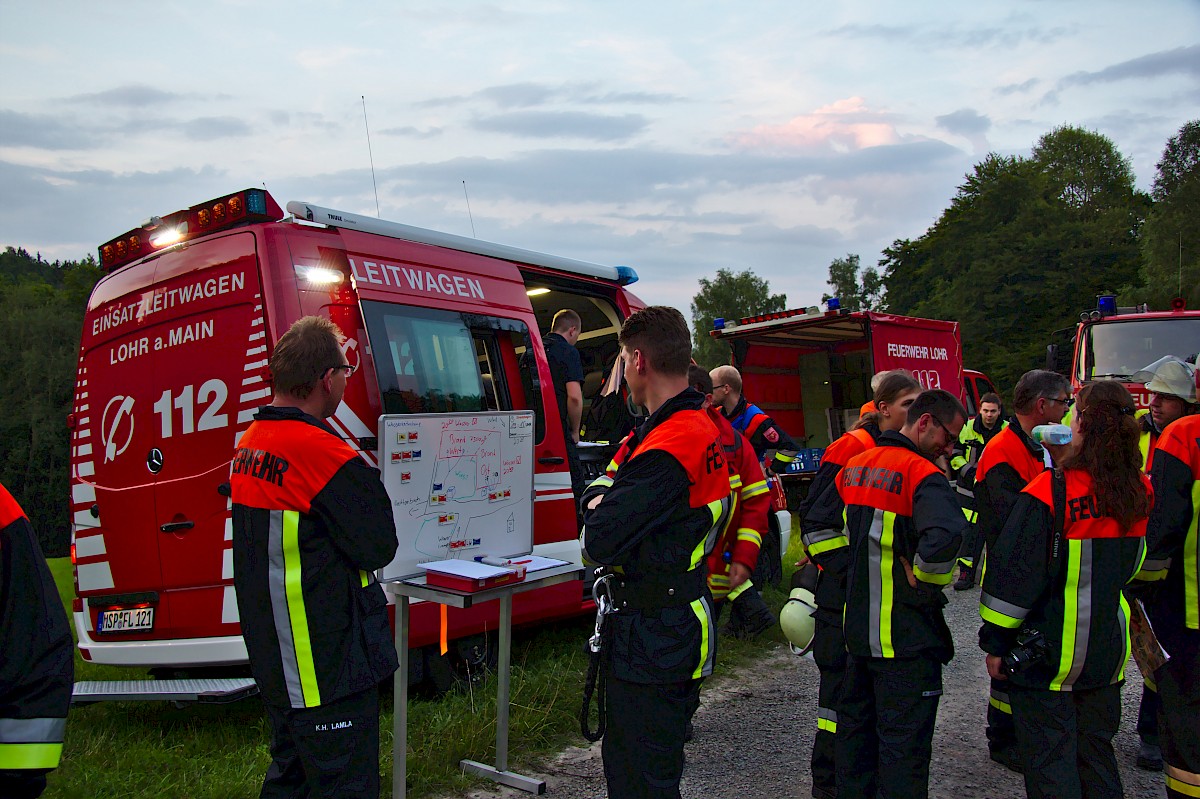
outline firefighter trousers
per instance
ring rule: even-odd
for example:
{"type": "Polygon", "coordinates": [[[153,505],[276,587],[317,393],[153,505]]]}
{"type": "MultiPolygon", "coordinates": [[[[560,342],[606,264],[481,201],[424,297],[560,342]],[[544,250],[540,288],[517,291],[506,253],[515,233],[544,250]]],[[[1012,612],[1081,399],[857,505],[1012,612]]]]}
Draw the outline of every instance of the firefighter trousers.
{"type": "Polygon", "coordinates": [[[963,538],[958,557],[960,564],[969,566],[975,570],[975,580],[977,585],[981,582],[982,574],[982,560],[984,545],[984,536],[977,523],[969,523],[963,538]]]}
{"type": "Polygon", "coordinates": [[[1141,738],[1152,744],[1157,744],[1159,740],[1159,724],[1158,719],[1161,704],[1157,690],[1151,678],[1143,676],[1143,688],[1136,726],[1136,731],[1141,738]]]}
{"type": "Polygon", "coordinates": [[[380,791],[379,756],[379,689],[375,687],[314,708],[296,709],[267,706],[272,735],[271,746],[272,761],[263,784],[260,799],[356,797],[378,799],[380,791]]]}
{"type": "Polygon", "coordinates": [[[1160,700],[1160,738],[1163,754],[1167,797],[1173,799],[1185,797],[1192,799],[1200,795],[1200,645],[1186,651],[1172,652],[1170,660],[1154,673],[1160,700]]]}
{"type": "Polygon", "coordinates": [[[840,623],[829,623],[818,616],[815,626],[812,653],[820,674],[817,727],[811,760],[812,792],[813,799],[833,799],[837,796],[836,757],[836,740],[839,718],[837,709],[847,664],[844,636],[840,623]]]}
{"type": "Polygon", "coordinates": [[[1112,742],[1121,720],[1120,683],[1090,690],[1058,691],[1033,689],[1010,686],[1009,692],[1028,799],[1060,799],[1064,797],[1087,797],[1091,799],[1117,799],[1124,795],[1112,742]]]}
{"type": "Polygon", "coordinates": [[[661,684],[644,684],[625,681],[607,674],[605,684],[607,721],[602,746],[603,767],[610,799],[680,799],[679,785],[683,770],[685,729],[702,680],[692,680],[661,684]]]}
{"type": "Polygon", "coordinates": [[[1015,731],[1009,691],[1011,686],[1009,682],[991,679],[989,702],[986,715],[987,719],[986,735],[990,754],[994,759],[1018,761],[1016,732],[1015,731]]]}
{"type": "Polygon", "coordinates": [[[839,796],[887,799],[926,799],[933,737],[938,705],[942,691],[942,666],[939,661],[925,658],[867,658],[849,654],[842,691],[838,701],[838,731],[836,737],[837,786],[839,796]]]}

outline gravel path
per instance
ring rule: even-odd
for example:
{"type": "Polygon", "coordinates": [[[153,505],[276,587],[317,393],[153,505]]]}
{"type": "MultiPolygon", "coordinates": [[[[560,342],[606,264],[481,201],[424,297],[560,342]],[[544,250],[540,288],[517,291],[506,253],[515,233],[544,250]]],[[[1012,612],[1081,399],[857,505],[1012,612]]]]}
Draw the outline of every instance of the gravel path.
{"type": "MultiPolygon", "coordinates": [[[[703,703],[695,718],[696,738],[689,744],[681,794],[687,799],[777,799],[810,797],[809,755],[816,726],[817,666],[810,660],[797,658],[781,645],[734,677],[708,683],[703,692],[703,703]]],[[[958,655],[944,671],[944,693],[939,708],[930,781],[930,796],[936,799],[1011,799],[1025,796],[1021,777],[989,761],[984,733],[988,682],[978,641],[978,588],[964,592],[948,591],[947,619],[954,635],[958,655]]],[[[601,799],[606,795],[598,745],[570,748],[537,769],[514,769],[547,780],[547,795],[561,799],[601,799]]],[[[1124,689],[1122,724],[1114,743],[1127,797],[1163,797],[1162,775],[1137,769],[1134,762],[1139,741],[1134,730],[1141,690],[1140,675],[1131,660],[1124,689]]],[[[511,799],[530,795],[502,787],[476,790],[465,795],[471,799],[511,799]]]]}

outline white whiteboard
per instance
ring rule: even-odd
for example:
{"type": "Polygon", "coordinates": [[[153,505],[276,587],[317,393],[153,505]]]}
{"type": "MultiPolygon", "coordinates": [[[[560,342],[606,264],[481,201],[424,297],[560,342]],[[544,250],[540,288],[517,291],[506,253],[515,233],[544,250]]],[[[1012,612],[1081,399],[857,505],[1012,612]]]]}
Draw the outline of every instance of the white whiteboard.
{"type": "Polygon", "coordinates": [[[476,413],[402,414],[379,417],[379,458],[383,482],[391,499],[399,543],[395,559],[378,574],[381,580],[405,579],[423,573],[418,564],[447,559],[470,559],[481,556],[511,557],[532,552],[534,415],[532,411],[491,411],[476,413]]]}

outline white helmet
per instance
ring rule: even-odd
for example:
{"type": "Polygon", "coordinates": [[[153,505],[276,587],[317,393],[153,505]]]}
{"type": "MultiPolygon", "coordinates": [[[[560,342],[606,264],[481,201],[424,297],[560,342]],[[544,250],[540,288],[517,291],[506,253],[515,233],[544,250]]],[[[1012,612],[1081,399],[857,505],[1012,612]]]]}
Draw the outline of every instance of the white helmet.
{"type": "Polygon", "coordinates": [[[1178,357],[1168,355],[1161,358],[1132,375],[1131,380],[1144,383],[1147,391],[1176,397],[1188,403],[1197,403],[1196,368],[1178,357]]]}
{"type": "Polygon", "coordinates": [[[792,589],[788,600],[780,612],[779,617],[780,625],[791,646],[793,653],[800,655],[807,654],[811,648],[815,631],[815,620],[816,602],[813,593],[806,588],[798,587],[792,589]]]}

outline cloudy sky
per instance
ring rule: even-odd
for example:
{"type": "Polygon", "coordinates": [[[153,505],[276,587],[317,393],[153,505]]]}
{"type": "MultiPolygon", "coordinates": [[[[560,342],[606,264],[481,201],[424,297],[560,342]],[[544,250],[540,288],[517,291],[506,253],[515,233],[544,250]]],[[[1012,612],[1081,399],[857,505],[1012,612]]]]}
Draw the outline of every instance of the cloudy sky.
{"type": "Polygon", "coordinates": [[[73,260],[145,220],[245,187],[265,185],[278,201],[302,200],[364,214],[377,211],[370,166],[373,157],[380,210],[389,219],[464,235],[478,238],[606,264],[629,264],[642,276],[634,290],[646,301],[687,308],[699,280],[722,267],[754,270],[795,307],[819,301],[831,259],[855,252],[870,265],[894,239],[919,237],[945,208],[965,173],[989,151],[1026,155],[1041,135],[1065,123],[1106,134],[1131,161],[1140,187],[1148,188],[1166,140],[1200,113],[1200,4],[1194,0],[981,0],[975,3],[865,0],[834,3],[521,0],[517,2],[165,2],[0,2],[0,243],[73,260]]]}

